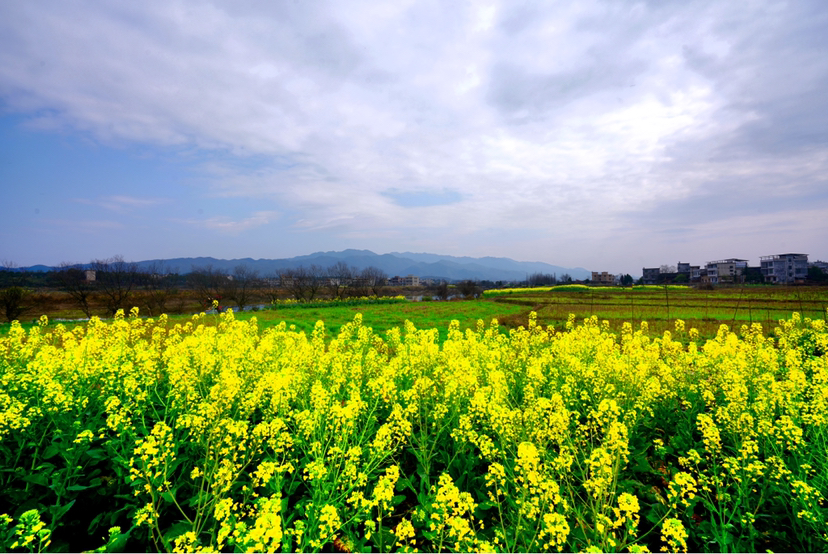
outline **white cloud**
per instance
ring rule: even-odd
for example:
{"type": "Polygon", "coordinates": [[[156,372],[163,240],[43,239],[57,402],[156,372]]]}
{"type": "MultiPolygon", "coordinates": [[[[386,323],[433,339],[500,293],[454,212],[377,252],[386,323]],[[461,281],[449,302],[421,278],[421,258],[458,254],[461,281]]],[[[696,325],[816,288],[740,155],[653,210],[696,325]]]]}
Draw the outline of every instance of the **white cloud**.
{"type": "Polygon", "coordinates": [[[228,216],[215,216],[210,218],[178,220],[180,222],[196,228],[217,231],[223,234],[238,235],[246,231],[267,225],[280,216],[276,211],[256,211],[251,216],[241,219],[234,219],[228,216]]]}
{"type": "Polygon", "coordinates": [[[74,199],[75,202],[88,205],[97,206],[114,212],[123,214],[136,209],[147,208],[169,203],[171,200],[167,198],[142,197],[123,195],[112,195],[93,199],[83,198],[78,198],[74,199]]]}
{"type": "MultiPolygon", "coordinates": [[[[211,187],[205,194],[253,198],[277,206],[282,216],[268,211],[191,222],[230,234],[280,221],[293,227],[364,236],[371,231],[397,237],[401,228],[441,229],[480,241],[487,229],[525,229],[549,239],[605,241],[606,229],[649,228],[661,213],[679,214],[683,206],[706,201],[714,190],[739,216],[747,176],[776,175],[757,180],[754,200],[773,212],[776,192],[784,186],[788,197],[810,205],[816,176],[828,170],[828,100],[823,93],[828,80],[828,42],[823,31],[828,9],[819,0],[786,7],[774,0],[735,4],[703,0],[679,3],[584,1],[558,3],[348,2],[311,3],[229,2],[153,2],[136,4],[85,2],[4,3],[0,9],[0,93],[6,111],[28,114],[31,125],[86,132],[106,143],[192,146],[223,155],[203,166],[211,187]],[[421,209],[399,206],[384,191],[410,191],[435,196],[458,190],[460,201],[421,209]],[[808,185],[790,184],[806,168],[808,185]]],[[[114,211],[154,206],[137,194],[92,200],[114,211]]],[[[695,226],[680,225],[688,238],[695,226]]]]}

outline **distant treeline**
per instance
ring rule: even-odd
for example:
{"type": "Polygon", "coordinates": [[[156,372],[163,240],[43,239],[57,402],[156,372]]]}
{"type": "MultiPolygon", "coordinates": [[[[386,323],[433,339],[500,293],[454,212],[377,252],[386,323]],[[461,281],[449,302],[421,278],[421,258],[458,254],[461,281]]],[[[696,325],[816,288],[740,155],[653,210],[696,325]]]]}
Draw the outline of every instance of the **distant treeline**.
{"type": "MultiPolygon", "coordinates": [[[[137,306],[142,314],[156,316],[162,313],[184,313],[188,311],[209,309],[217,302],[221,310],[230,307],[240,310],[253,306],[273,304],[281,299],[290,298],[300,302],[311,302],[323,298],[343,300],[347,298],[383,295],[394,292],[385,272],[375,267],[358,269],[340,261],[325,268],[314,264],[262,275],[242,264],[230,271],[210,266],[191,267],[189,273],[183,274],[161,263],[148,266],[125,261],[121,255],[84,264],[63,263],[58,269],[48,272],[26,272],[17,270],[9,264],[0,272],[0,306],[7,321],[18,319],[25,314],[53,313],[64,311],[81,312],[86,318],[93,315],[112,316],[120,310],[127,311],[137,306]]],[[[444,281],[430,285],[428,294],[440,300],[457,294],[467,297],[477,297],[483,291],[479,283],[467,280],[451,287],[444,281]]]]}

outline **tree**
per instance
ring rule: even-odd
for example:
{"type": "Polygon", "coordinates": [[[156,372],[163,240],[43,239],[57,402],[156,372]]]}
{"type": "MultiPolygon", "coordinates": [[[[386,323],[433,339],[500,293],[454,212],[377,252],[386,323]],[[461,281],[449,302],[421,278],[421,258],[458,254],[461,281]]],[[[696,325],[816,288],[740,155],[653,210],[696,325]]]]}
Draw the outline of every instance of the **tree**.
{"type": "Polygon", "coordinates": [[[572,277],[567,273],[563,273],[560,279],[561,284],[562,283],[572,283],[573,281],[572,277]]]}
{"type": "Polygon", "coordinates": [[[527,278],[527,284],[530,286],[535,286],[554,285],[559,281],[555,273],[547,274],[542,273],[541,272],[530,274],[527,278]]]}
{"type": "Polygon", "coordinates": [[[371,290],[371,291],[374,296],[380,296],[383,288],[386,285],[388,277],[386,273],[382,270],[373,266],[369,266],[362,270],[360,274],[360,278],[371,290]]]}
{"type": "Polygon", "coordinates": [[[436,287],[435,295],[438,299],[443,300],[447,300],[449,296],[449,284],[445,281],[441,281],[436,287]]]}
{"type": "Polygon", "coordinates": [[[167,312],[169,302],[177,293],[176,287],[179,277],[178,273],[169,269],[162,263],[152,264],[142,271],[138,271],[138,279],[143,305],[151,317],[167,312]]]}
{"type": "Polygon", "coordinates": [[[660,266],[660,273],[676,273],[677,271],[676,266],[674,266],[665,264],[660,266]]]}
{"type": "Polygon", "coordinates": [[[476,298],[479,294],[480,290],[477,283],[471,280],[464,280],[457,285],[457,290],[466,298],[476,298]]]}
{"type": "Polygon", "coordinates": [[[819,283],[828,282],[828,275],[820,267],[814,266],[808,267],[807,279],[819,283]]]}
{"type": "Polygon", "coordinates": [[[19,286],[13,286],[0,290],[0,304],[7,321],[10,322],[17,320],[32,307],[31,298],[31,292],[19,286]]]}
{"type": "Polygon", "coordinates": [[[67,262],[62,262],[59,267],[58,271],[53,272],[53,277],[59,289],[68,294],[83,312],[87,318],[91,318],[91,304],[95,291],[95,281],[89,278],[93,275],[87,272],[80,264],[74,264],[67,262]]]}
{"type": "Polygon", "coordinates": [[[118,310],[122,309],[126,310],[132,307],[127,305],[127,301],[137,287],[139,278],[139,274],[137,264],[130,262],[126,262],[122,256],[116,255],[111,258],[91,261],[90,267],[95,271],[95,279],[102,298],[109,314],[114,316],[118,310]]]}
{"type": "Polygon", "coordinates": [[[746,267],[744,270],[743,277],[745,283],[760,284],[764,282],[764,278],[759,267],[746,267]]]}
{"type": "Polygon", "coordinates": [[[354,268],[349,267],[344,261],[340,261],[328,267],[325,273],[325,286],[329,291],[332,298],[344,299],[350,282],[353,278],[356,272],[354,268]]]}
{"type": "Polygon", "coordinates": [[[31,292],[23,287],[23,278],[21,274],[16,271],[17,266],[13,261],[4,260],[2,263],[3,282],[12,285],[0,290],[0,306],[8,322],[19,320],[20,316],[33,307],[31,292]]]}
{"type": "Polygon", "coordinates": [[[228,279],[228,274],[223,270],[219,269],[215,269],[210,265],[202,267],[193,267],[187,279],[189,284],[195,292],[199,301],[205,309],[209,309],[212,305],[214,301],[218,301],[221,308],[221,306],[228,279]]]}
{"type": "Polygon", "coordinates": [[[232,276],[224,280],[224,296],[234,301],[239,310],[243,310],[250,302],[251,296],[254,288],[258,282],[258,272],[243,265],[235,266],[232,276]]]}
{"type": "Polygon", "coordinates": [[[280,300],[280,293],[282,285],[281,275],[276,271],[265,276],[262,280],[262,292],[272,304],[280,300]]]}
{"type": "Polygon", "coordinates": [[[628,286],[632,285],[634,281],[630,274],[626,274],[622,276],[620,281],[623,286],[628,286]]]}
{"type": "Polygon", "coordinates": [[[297,268],[285,271],[281,277],[283,285],[289,290],[296,300],[301,301],[312,301],[316,296],[321,286],[325,272],[320,266],[314,264],[309,267],[300,266],[297,268]]]}

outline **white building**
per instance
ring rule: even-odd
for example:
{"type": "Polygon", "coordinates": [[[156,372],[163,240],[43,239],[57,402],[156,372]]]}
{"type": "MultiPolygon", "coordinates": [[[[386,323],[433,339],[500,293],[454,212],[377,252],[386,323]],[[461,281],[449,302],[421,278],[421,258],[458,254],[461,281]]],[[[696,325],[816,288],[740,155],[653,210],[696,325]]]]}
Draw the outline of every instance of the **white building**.
{"type": "Polygon", "coordinates": [[[797,253],[786,253],[777,255],[763,256],[760,259],[760,270],[765,281],[769,283],[777,283],[792,284],[799,280],[803,280],[807,277],[808,269],[808,258],[807,254],[797,253]]]}
{"type": "Polygon", "coordinates": [[[741,259],[732,258],[728,259],[707,262],[706,267],[709,282],[713,284],[740,282],[748,266],[748,261],[741,259]]]}
{"type": "Polygon", "coordinates": [[[388,280],[389,285],[402,286],[420,286],[420,280],[418,276],[413,275],[409,275],[405,277],[396,276],[388,280]]]}

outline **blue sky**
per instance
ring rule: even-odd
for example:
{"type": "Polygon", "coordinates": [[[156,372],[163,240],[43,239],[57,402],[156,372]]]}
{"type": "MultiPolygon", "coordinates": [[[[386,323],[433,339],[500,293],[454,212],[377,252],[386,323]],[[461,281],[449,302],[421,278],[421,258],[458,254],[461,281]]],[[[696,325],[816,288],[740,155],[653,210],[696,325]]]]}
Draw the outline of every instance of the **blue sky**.
{"type": "Polygon", "coordinates": [[[82,262],[119,254],[130,260],[193,256],[276,258],[348,248],[510,258],[640,275],[641,267],[739,257],[758,265],[758,256],[793,251],[828,259],[828,5],[823,1],[729,3],[717,1],[411,2],[152,1],[136,3],[37,1],[0,3],[0,184],[6,212],[0,220],[0,258],[22,265],[82,262]]]}

